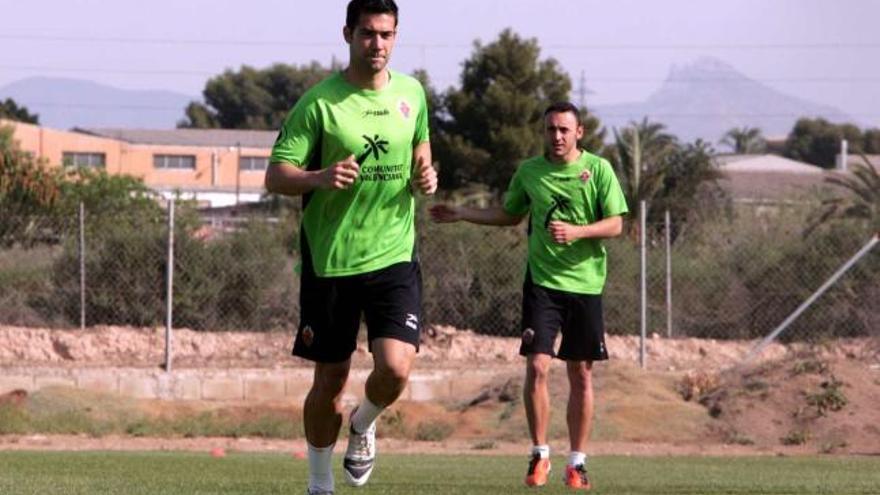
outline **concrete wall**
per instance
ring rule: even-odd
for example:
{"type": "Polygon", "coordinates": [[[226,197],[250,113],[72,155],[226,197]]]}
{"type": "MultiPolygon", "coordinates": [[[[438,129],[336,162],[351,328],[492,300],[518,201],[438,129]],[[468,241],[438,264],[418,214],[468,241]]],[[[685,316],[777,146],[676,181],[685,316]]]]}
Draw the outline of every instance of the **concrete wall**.
{"type": "MultiPolygon", "coordinates": [[[[0,395],[19,388],[31,392],[50,387],[65,387],[146,399],[223,401],[271,401],[282,400],[303,401],[311,384],[312,369],[287,369],[281,370],[247,369],[214,370],[198,369],[186,369],[165,373],[160,370],[125,368],[0,368],[0,395]]],[[[450,399],[461,400],[477,393],[500,373],[511,372],[515,370],[456,370],[435,370],[415,370],[401,399],[420,402],[450,399]]],[[[362,397],[365,381],[369,373],[367,369],[353,369],[344,401],[354,403],[362,397]]]]}

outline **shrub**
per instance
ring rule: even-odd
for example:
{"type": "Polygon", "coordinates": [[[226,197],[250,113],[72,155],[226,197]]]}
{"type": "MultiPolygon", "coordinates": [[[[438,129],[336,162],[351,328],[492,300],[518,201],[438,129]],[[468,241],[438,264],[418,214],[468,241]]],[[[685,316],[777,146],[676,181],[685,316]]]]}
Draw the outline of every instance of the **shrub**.
{"type": "MultiPolygon", "coordinates": [[[[291,280],[285,280],[290,263],[280,239],[278,231],[257,221],[249,222],[245,228],[210,239],[199,238],[192,214],[184,210],[175,226],[174,252],[175,256],[173,313],[175,326],[199,329],[222,330],[241,329],[268,330],[289,324],[293,305],[289,288],[291,280]]],[[[86,311],[88,325],[103,324],[153,326],[163,324],[166,312],[167,229],[162,217],[122,217],[116,223],[102,222],[103,228],[90,237],[87,243],[86,272],[87,284],[86,311]]],[[[70,321],[79,321],[79,254],[76,242],[67,242],[61,256],[54,266],[55,301],[70,321]]]]}
{"type": "Polygon", "coordinates": [[[421,422],[416,426],[415,439],[421,441],[442,441],[449,437],[454,431],[454,425],[445,422],[440,421],[428,423],[426,422],[421,422]]]}

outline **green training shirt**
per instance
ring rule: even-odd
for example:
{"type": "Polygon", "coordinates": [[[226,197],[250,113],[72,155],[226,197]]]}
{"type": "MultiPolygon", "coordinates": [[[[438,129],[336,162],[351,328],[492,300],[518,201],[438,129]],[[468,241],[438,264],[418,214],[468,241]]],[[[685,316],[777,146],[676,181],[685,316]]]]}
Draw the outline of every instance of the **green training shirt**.
{"type": "Polygon", "coordinates": [[[413,150],[416,145],[429,140],[427,108],[424,90],[416,79],[391,70],[389,83],[381,90],[360,89],[346,81],[341,72],[331,76],[309,90],[297,103],[286,118],[272,151],[271,162],[288,164],[312,170],[324,168],[353,155],[360,166],[359,177],[350,188],[343,190],[317,189],[305,195],[301,233],[306,243],[317,276],[340,276],[362,274],[413,259],[415,242],[414,198],[410,185],[413,150]]]}
{"type": "Polygon", "coordinates": [[[602,294],[606,277],[606,251],[600,239],[580,239],[568,244],[555,244],[548,230],[549,222],[557,220],[576,225],[587,225],[609,217],[622,215],[628,212],[624,194],[609,162],[584,150],[576,161],[566,164],[552,163],[542,156],[531,158],[520,164],[511,181],[504,198],[504,209],[509,215],[519,216],[530,214],[528,253],[528,266],[533,283],[543,287],[581,294],[602,294]]]}

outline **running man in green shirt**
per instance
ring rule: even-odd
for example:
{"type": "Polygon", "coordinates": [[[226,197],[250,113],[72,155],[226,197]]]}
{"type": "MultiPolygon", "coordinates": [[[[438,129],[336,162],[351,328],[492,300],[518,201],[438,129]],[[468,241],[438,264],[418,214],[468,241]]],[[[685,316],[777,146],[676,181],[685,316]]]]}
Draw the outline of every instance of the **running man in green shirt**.
{"type": "Polygon", "coordinates": [[[304,406],[304,425],[309,448],[309,495],[330,494],[335,490],[330,459],[343,420],[341,399],[348,377],[361,317],[365,319],[375,367],[366,382],[365,399],[351,412],[348,445],[343,463],[347,483],[358,486],[367,482],[375,461],[375,421],[381,412],[396,400],[406,385],[419,342],[421,323],[421,274],[415,250],[414,190],[433,195],[437,186],[437,175],[431,164],[426,96],[418,80],[386,68],[397,36],[398,8],[393,0],[353,0],[348,4],[344,37],[350,48],[349,67],[314,86],[295,104],[278,134],[265,180],[267,191],[304,198],[301,231],[301,316],[292,354],[315,362],[314,380],[304,406]]]}
{"type": "Polygon", "coordinates": [[[530,158],[519,165],[505,194],[503,206],[484,209],[438,204],[430,210],[436,222],[466,221],[477,224],[505,226],[518,224],[529,216],[528,260],[523,291],[521,354],[527,358],[524,399],[533,448],[525,481],[528,486],[544,486],[550,470],[549,449],[547,442],[550,407],[547,383],[551,359],[555,356],[565,361],[570,387],[567,415],[571,452],[564,476],[565,484],[574,489],[589,489],[585,450],[592,425],[593,397],[591,373],[593,362],[609,358],[605,346],[601,296],[606,276],[606,252],[600,240],[620,235],[627,207],[624,195],[608,161],[577,148],[577,142],[584,135],[578,109],[569,102],[550,105],[544,115],[546,155],[530,158]],[[562,340],[558,351],[553,348],[556,336],[561,330],[562,340]]]}

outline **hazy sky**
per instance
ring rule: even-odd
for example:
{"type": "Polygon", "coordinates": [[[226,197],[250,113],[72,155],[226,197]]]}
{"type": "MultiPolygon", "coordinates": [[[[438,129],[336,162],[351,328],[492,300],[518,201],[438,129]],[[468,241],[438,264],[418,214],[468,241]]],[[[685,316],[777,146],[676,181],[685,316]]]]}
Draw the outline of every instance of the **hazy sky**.
{"type": "MultiPolygon", "coordinates": [[[[657,88],[673,64],[686,64],[702,56],[717,56],[748,76],[787,93],[837,107],[864,122],[880,123],[880,105],[871,103],[880,97],[880,1],[868,0],[461,0],[428,1],[400,0],[400,36],[391,66],[405,72],[424,66],[438,88],[457,84],[461,62],[471,53],[473,40],[492,41],[502,29],[509,26],[521,35],[538,38],[544,55],[558,59],[577,85],[582,71],[590,89],[589,104],[642,100],[657,88]]],[[[34,75],[87,79],[123,88],[166,89],[198,96],[208,77],[243,64],[263,67],[275,62],[304,63],[314,60],[327,64],[334,55],[344,63],[348,53],[341,36],[346,1],[233,0],[0,0],[0,43],[0,86],[34,75]]]]}

